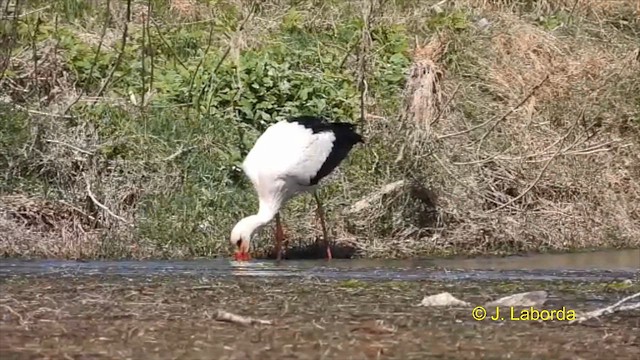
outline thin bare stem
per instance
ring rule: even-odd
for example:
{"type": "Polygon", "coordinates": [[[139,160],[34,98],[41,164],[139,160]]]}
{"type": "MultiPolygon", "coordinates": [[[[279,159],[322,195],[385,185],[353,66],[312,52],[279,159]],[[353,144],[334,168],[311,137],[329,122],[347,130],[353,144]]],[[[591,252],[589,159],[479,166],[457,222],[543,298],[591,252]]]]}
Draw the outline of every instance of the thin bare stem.
{"type": "Polygon", "coordinates": [[[499,123],[508,117],[512,113],[524,104],[530,97],[534,95],[535,91],[543,85],[548,79],[550,75],[546,75],[544,79],[534,86],[519,103],[515,106],[511,108],[496,120],[493,118],[486,121],[480,124],[462,131],[454,133],[442,135],[436,139],[440,140],[465,134],[480,128],[494,121],[494,124],[487,130],[479,141],[482,142],[488,135],[497,125],[499,123]]]}
{"type": "Polygon", "coordinates": [[[494,130],[496,126],[504,120],[511,114],[516,110],[525,104],[535,93],[543,84],[549,80],[549,74],[546,74],[544,78],[540,82],[534,86],[532,88],[520,102],[506,112],[492,124],[492,125],[483,135],[478,141],[478,148],[479,148],[488,135],[494,130]]]}
{"type": "MultiPolygon", "coordinates": [[[[209,80],[209,87],[213,88],[214,77],[217,72],[222,64],[228,56],[231,50],[232,44],[229,44],[225,50],[225,51],[211,73],[209,80]]],[[[249,13],[246,15],[236,30],[234,36],[236,36],[244,30],[244,28],[248,22],[253,16],[257,10],[257,3],[252,3],[249,13]]],[[[209,113],[212,103],[213,97],[210,97],[206,109],[209,113]]],[[[205,89],[204,85],[199,96],[202,97],[205,89]]]]}
{"type": "Polygon", "coordinates": [[[180,65],[182,67],[186,70],[190,70],[189,69],[185,64],[179,57],[173,48],[166,40],[162,34],[162,33],[158,24],[156,21],[152,19],[151,21],[153,24],[159,37],[165,46],[171,53],[173,57],[180,65]]]}
{"type": "Polygon", "coordinates": [[[431,121],[430,126],[432,126],[438,122],[445,111],[449,105],[455,97],[460,87],[460,84],[457,84],[451,96],[447,100],[444,104],[439,112],[435,118],[431,121]]]}
{"type": "Polygon", "coordinates": [[[488,211],[489,213],[497,211],[515,202],[522,198],[537,185],[540,180],[552,162],[562,151],[564,142],[571,133],[578,123],[579,119],[577,119],[573,126],[569,129],[565,135],[560,139],[558,149],[546,162],[532,183],[521,193],[517,196],[512,198],[507,202],[502,204],[495,208],[488,211]]]}
{"type": "Polygon", "coordinates": [[[363,12],[362,21],[363,19],[363,27],[361,33],[360,49],[358,58],[359,62],[358,71],[358,87],[360,98],[360,120],[363,124],[365,120],[365,113],[366,95],[368,86],[366,78],[367,60],[372,40],[370,30],[370,22],[373,9],[373,0],[369,0],[363,12]]]}
{"type": "MultiPolygon", "coordinates": [[[[108,26],[111,20],[111,16],[110,7],[111,0],[107,0],[105,7],[105,20],[102,27],[100,39],[89,71],[89,79],[95,80],[93,73],[102,49],[108,26]]],[[[85,88],[83,87],[78,95],[65,109],[62,113],[63,115],[67,114],[74,105],[78,103],[80,99],[84,96],[85,92],[85,88]]]]}
{"type": "Polygon", "coordinates": [[[85,154],[89,155],[93,154],[92,152],[78,147],[61,141],[50,139],[44,139],[45,142],[57,144],[65,146],[71,149],[79,152],[85,154]]]}
{"type": "Polygon", "coordinates": [[[213,22],[211,22],[209,32],[207,45],[201,58],[196,67],[190,80],[189,88],[188,93],[188,99],[193,102],[193,89],[195,82],[197,76],[203,63],[209,52],[212,44],[213,36],[215,27],[213,22]]]}
{"type": "Polygon", "coordinates": [[[115,62],[110,72],[99,90],[95,96],[97,98],[101,97],[106,88],[110,83],[116,70],[117,70],[121,62],[125,52],[125,48],[127,43],[128,31],[128,25],[130,21],[131,17],[131,8],[132,2],[131,0],[127,0],[126,17],[123,29],[121,44],[120,50],[115,62]]]}
{"type": "Polygon", "coordinates": [[[97,199],[93,193],[91,189],[91,186],[89,180],[86,175],[84,177],[86,185],[86,191],[88,195],[95,205],[102,209],[108,214],[116,219],[120,220],[121,221],[126,224],[128,224],[128,221],[122,217],[117,215],[114,213],[106,206],[99,201],[97,199]]]}

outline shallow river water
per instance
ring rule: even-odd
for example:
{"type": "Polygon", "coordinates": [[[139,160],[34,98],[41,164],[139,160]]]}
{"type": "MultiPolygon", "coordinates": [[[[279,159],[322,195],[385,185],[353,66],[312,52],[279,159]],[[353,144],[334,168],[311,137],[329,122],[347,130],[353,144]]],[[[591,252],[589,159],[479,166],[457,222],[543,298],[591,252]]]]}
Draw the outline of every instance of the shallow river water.
{"type": "Polygon", "coordinates": [[[332,279],[409,280],[459,280],[466,279],[475,280],[599,280],[633,278],[640,273],[640,249],[630,249],[562,254],[542,254],[518,256],[453,259],[389,260],[354,259],[348,260],[285,260],[279,263],[268,260],[257,260],[241,263],[222,258],[185,261],[104,261],[18,260],[5,259],[0,260],[0,277],[44,275],[55,274],[64,277],[70,277],[86,275],[122,275],[128,277],[162,275],[199,275],[209,277],[247,276],[266,277],[310,277],[332,279]]]}

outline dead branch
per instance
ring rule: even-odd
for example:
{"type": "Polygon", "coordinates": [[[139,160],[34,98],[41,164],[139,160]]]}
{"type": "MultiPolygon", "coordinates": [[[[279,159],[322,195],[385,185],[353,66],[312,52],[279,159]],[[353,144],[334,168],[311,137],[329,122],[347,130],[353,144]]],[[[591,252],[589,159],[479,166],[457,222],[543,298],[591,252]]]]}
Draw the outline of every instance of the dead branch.
{"type": "Polygon", "coordinates": [[[25,13],[20,14],[16,17],[21,18],[26,17],[35,13],[41,12],[50,8],[51,6],[52,5],[47,5],[40,8],[29,11],[25,13]]]}
{"type": "MultiPolygon", "coordinates": [[[[100,39],[88,74],[90,78],[96,80],[93,76],[93,72],[97,64],[102,48],[105,38],[107,29],[111,19],[110,4],[111,0],[107,0],[105,7],[105,20],[102,27],[100,39]]],[[[78,103],[85,93],[85,89],[83,86],[78,95],[74,100],[70,102],[62,113],[63,115],[67,114],[74,105],[78,103]]]]}
{"type": "Polygon", "coordinates": [[[372,206],[374,202],[378,201],[384,196],[388,194],[396,191],[402,187],[406,183],[402,180],[400,180],[395,182],[384,185],[380,190],[370,195],[365,198],[358,201],[345,211],[345,214],[352,214],[357,213],[363,210],[372,206]]]}
{"type": "Polygon", "coordinates": [[[183,27],[193,25],[206,23],[210,23],[214,22],[217,18],[215,17],[211,17],[211,18],[200,20],[187,22],[183,22],[167,23],[162,26],[166,27],[183,27]]]}
{"type": "MultiPolygon", "coordinates": [[[[376,320],[374,321],[368,321],[356,326],[351,329],[352,332],[360,331],[371,334],[392,334],[397,331],[397,327],[392,325],[387,325],[384,320],[376,320]]],[[[323,330],[326,328],[324,328],[314,323],[315,326],[323,330]]]]}
{"type": "Polygon", "coordinates": [[[362,19],[364,24],[362,29],[359,54],[358,59],[358,86],[360,101],[360,120],[363,124],[365,120],[365,106],[368,86],[366,78],[367,58],[372,40],[370,30],[370,23],[373,10],[373,1],[369,0],[363,12],[362,19]]]}
{"type": "MultiPolygon", "coordinates": [[[[575,123],[564,135],[560,137],[550,145],[540,152],[521,156],[500,156],[510,150],[510,148],[505,150],[502,152],[478,160],[463,162],[453,162],[454,165],[476,165],[498,160],[499,161],[518,161],[523,160],[528,163],[534,163],[548,161],[548,158],[540,159],[532,159],[534,158],[552,155],[553,156],[556,152],[547,151],[557,145],[562,141],[567,138],[575,126],[575,123]]],[[[585,143],[578,140],[562,149],[557,156],[567,156],[588,155],[596,153],[610,151],[614,149],[621,149],[632,145],[631,143],[615,146],[620,140],[607,141],[602,143],[579,149],[574,149],[575,146],[585,143]]]]}
{"type": "Polygon", "coordinates": [[[129,27],[129,23],[131,20],[131,12],[132,2],[131,0],[127,0],[126,15],[122,36],[121,48],[110,72],[97,93],[96,97],[100,98],[109,84],[110,84],[113,77],[123,58],[127,41],[129,27]]]}
{"type": "Polygon", "coordinates": [[[217,321],[221,321],[233,323],[242,325],[246,326],[258,324],[259,325],[272,325],[273,321],[252,318],[250,317],[246,317],[230,313],[223,310],[217,310],[215,318],[217,321]]]}
{"type": "Polygon", "coordinates": [[[506,119],[509,115],[522,106],[532,97],[535,93],[549,78],[549,74],[546,74],[544,78],[530,90],[522,100],[515,106],[511,108],[507,111],[499,118],[495,121],[492,125],[483,135],[478,141],[478,147],[480,147],[483,142],[486,138],[495,128],[499,123],[506,119]]]}
{"type": "Polygon", "coordinates": [[[51,143],[62,145],[67,147],[71,149],[79,152],[85,154],[90,155],[93,153],[89,151],[70,144],[55,140],[49,139],[45,139],[46,142],[51,143]]]}
{"type": "Polygon", "coordinates": [[[68,119],[72,119],[75,117],[68,115],[60,114],[56,114],[35,110],[26,108],[16,104],[11,104],[18,109],[25,111],[31,114],[38,115],[54,117],[68,119]]]}
{"type": "Polygon", "coordinates": [[[440,140],[465,134],[482,127],[494,121],[495,121],[493,125],[487,131],[479,141],[481,143],[484,139],[495,127],[495,126],[520,107],[534,94],[537,89],[543,85],[543,83],[547,81],[550,75],[546,75],[544,79],[533,87],[527,94],[518,104],[507,111],[501,117],[496,120],[494,120],[495,118],[490,119],[480,124],[462,131],[454,133],[447,134],[437,137],[437,140],[440,140]]]}
{"type": "Polygon", "coordinates": [[[196,148],[196,146],[193,146],[185,148],[180,147],[177,151],[169,156],[161,160],[163,161],[170,161],[174,159],[184,153],[196,148]]]}
{"type": "Polygon", "coordinates": [[[119,216],[112,212],[110,209],[100,202],[97,199],[91,190],[90,182],[86,176],[86,175],[84,177],[86,185],[86,190],[88,195],[95,205],[102,209],[106,212],[111,216],[125,223],[126,224],[128,224],[128,221],[122,217],[119,216]]]}
{"type": "Polygon", "coordinates": [[[188,71],[190,70],[180,58],[174,49],[168,42],[164,37],[160,28],[160,26],[156,20],[152,18],[151,20],[149,15],[146,19],[150,19],[154,26],[158,35],[160,39],[168,50],[169,50],[173,57],[179,64],[182,68],[188,71]]]}
{"type": "Polygon", "coordinates": [[[22,325],[25,323],[23,318],[20,313],[19,313],[7,305],[2,304],[1,306],[11,313],[16,316],[20,325],[22,325]]]}
{"type": "Polygon", "coordinates": [[[570,321],[569,324],[576,323],[582,323],[590,319],[596,318],[604,315],[611,314],[616,312],[632,310],[640,309],[640,302],[636,302],[632,304],[624,305],[626,303],[636,298],[640,298],[640,292],[632,295],[624,298],[614,304],[604,308],[599,309],[584,313],[579,317],[575,319],[570,321]]]}
{"type": "MultiPolygon", "coordinates": [[[[197,65],[189,81],[188,99],[193,103],[193,86],[194,88],[196,78],[199,73],[200,69],[202,66],[209,53],[213,40],[214,31],[215,27],[215,23],[211,22],[208,36],[207,45],[200,60],[197,65]]],[[[213,20],[215,17],[212,12],[212,17],[209,21],[213,20]]],[[[191,104],[186,105],[191,107],[191,104]]],[[[229,51],[231,49],[229,46],[229,51]]]]}
{"type": "MultiPolygon", "coordinates": [[[[225,51],[213,69],[210,76],[209,81],[209,86],[214,87],[214,78],[219,69],[230,53],[232,49],[232,40],[225,50],[225,51]]],[[[258,8],[256,3],[252,3],[249,12],[243,19],[238,26],[235,32],[234,36],[238,36],[244,29],[249,20],[252,18],[257,11],[258,8]]],[[[212,103],[213,97],[210,97],[206,108],[209,113],[212,103]]],[[[200,92],[199,97],[200,99],[204,94],[204,92],[207,86],[203,86],[200,92]]]]}
{"type": "MultiPolygon", "coordinates": [[[[570,150],[573,146],[567,146],[561,151],[560,155],[583,155],[598,152],[604,151],[608,151],[612,149],[612,147],[608,147],[620,141],[608,141],[603,143],[580,149],[570,150]]],[[[524,160],[539,157],[546,156],[554,154],[554,152],[543,151],[538,153],[514,157],[502,157],[498,156],[479,161],[499,160],[508,161],[524,160]]],[[[622,148],[629,146],[631,144],[626,144],[619,146],[622,148]]],[[[558,141],[556,141],[553,145],[557,145],[558,141]]],[[[536,162],[541,160],[535,160],[532,162],[536,162]]]]}
{"type": "Polygon", "coordinates": [[[437,140],[442,140],[451,137],[453,137],[465,134],[475,130],[484,126],[488,124],[492,121],[493,121],[493,118],[492,118],[478,125],[472,127],[465,130],[453,133],[447,134],[440,136],[437,137],[437,140]]]}
{"type": "MultiPolygon", "coordinates": [[[[495,204],[495,205],[502,205],[494,199],[492,199],[483,194],[476,191],[462,181],[454,174],[452,172],[437,155],[431,154],[436,160],[443,169],[454,181],[462,186],[471,192],[476,194],[485,200],[495,204]]],[[[510,205],[507,202],[504,206],[510,205]]]]}
{"type": "Polygon", "coordinates": [[[554,159],[558,157],[563,151],[563,146],[565,141],[573,131],[577,125],[581,117],[578,117],[572,126],[568,130],[556,143],[558,143],[558,150],[549,158],[532,183],[521,193],[515,197],[512,198],[508,201],[489,211],[490,213],[501,209],[506,206],[511,204],[525,196],[529,191],[535,187],[542,177],[554,159]]]}
{"type": "Polygon", "coordinates": [[[432,126],[437,123],[442,116],[444,112],[455,97],[460,87],[460,83],[455,88],[451,95],[443,105],[436,117],[433,119],[429,125],[432,126]]]}
{"type": "Polygon", "coordinates": [[[501,152],[492,155],[482,159],[472,161],[462,162],[453,162],[451,163],[458,166],[465,165],[475,165],[482,164],[496,160],[505,160],[499,156],[511,150],[512,146],[510,146],[510,147],[501,152]]]}
{"type": "Polygon", "coordinates": [[[489,211],[490,212],[494,212],[503,208],[506,206],[511,204],[525,196],[529,191],[535,187],[542,177],[554,159],[559,155],[562,148],[560,147],[556,153],[550,158],[547,161],[532,183],[521,193],[517,196],[512,198],[508,201],[489,211]]]}
{"type": "MultiPolygon", "coordinates": [[[[607,152],[616,149],[622,149],[628,147],[633,144],[629,143],[614,147],[609,145],[615,144],[618,141],[612,141],[597,145],[587,148],[565,152],[561,152],[560,155],[562,156],[573,155],[571,156],[584,155],[589,155],[602,152],[607,152]]],[[[546,160],[544,159],[539,159],[535,160],[531,160],[525,161],[529,163],[541,162],[546,160]]],[[[552,155],[550,154],[542,154],[545,155],[552,155]]]]}

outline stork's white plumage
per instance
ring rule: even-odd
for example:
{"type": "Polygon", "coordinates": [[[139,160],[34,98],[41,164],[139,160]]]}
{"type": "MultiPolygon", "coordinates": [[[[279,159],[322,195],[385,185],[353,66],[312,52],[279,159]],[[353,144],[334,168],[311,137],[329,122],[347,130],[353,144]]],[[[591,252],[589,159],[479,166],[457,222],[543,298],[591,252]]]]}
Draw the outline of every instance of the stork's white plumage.
{"type": "Polygon", "coordinates": [[[243,170],[254,186],[259,198],[259,213],[241,219],[232,230],[230,240],[238,249],[235,256],[236,260],[248,260],[251,235],[276,217],[276,247],[277,259],[281,260],[283,234],[279,211],[289,199],[298,194],[306,192],[313,192],[318,205],[318,211],[327,248],[327,257],[332,258],[328,241],[322,205],[315,191],[320,181],[332,172],[346,157],[354,145],[363,141],[362,137],[354,131],[354,124],[339,122],[328,122],[325,118],[309,116],[298,116],[272,125],[260,136],[242,164],[243,170]]]}

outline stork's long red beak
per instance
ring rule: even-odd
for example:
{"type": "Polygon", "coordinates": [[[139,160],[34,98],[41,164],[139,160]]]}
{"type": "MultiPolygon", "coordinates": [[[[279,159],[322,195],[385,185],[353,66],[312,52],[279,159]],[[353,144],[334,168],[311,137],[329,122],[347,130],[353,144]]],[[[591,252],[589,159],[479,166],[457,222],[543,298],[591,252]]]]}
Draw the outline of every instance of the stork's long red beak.
{"type": "Polygon", "coordinates": [[[248,252],[236,251],[234,255],[235,262],[236,261],[249,261],[251,258],[248,252]]]}

